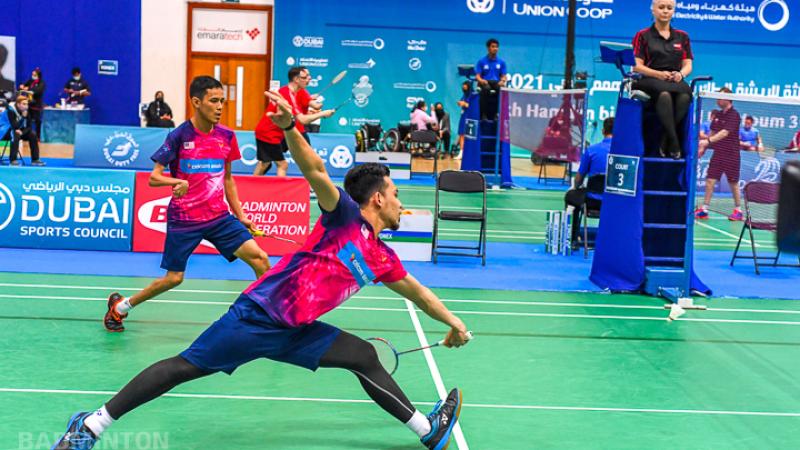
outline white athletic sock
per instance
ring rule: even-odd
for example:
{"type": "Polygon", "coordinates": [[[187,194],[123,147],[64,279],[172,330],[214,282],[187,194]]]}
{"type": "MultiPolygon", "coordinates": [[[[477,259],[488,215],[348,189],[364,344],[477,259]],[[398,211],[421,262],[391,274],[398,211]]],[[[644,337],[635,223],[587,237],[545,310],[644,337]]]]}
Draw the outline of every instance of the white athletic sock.
{"type": "Polygon", "coordinates": [[[707,211],[709,206],[709,205],[704,204],[702,207],[703,211],[707,211]]]}
{"type": "Polygon", "coordinates": [[[116,310],[119,314],[123,315],[133,308],[133,304],[132,306],[128,298],[124,298],[123,301],[119,302],[116,306],[116,310]]]}
{"type": "Polygon", "coordinates": [[[95,412],[85,419],[84,423],[98,438],[114,421],[114,420],[107,411],[105,406],[95,412]]]}
{"type": "Polygon", "coordinates": [[[412,417],[406,424],[407,427],[414,432],[421,438],[426,435],[430,433],[431,429],[430,423],[427,417],[417,410],[416,409],[412,417]]]}

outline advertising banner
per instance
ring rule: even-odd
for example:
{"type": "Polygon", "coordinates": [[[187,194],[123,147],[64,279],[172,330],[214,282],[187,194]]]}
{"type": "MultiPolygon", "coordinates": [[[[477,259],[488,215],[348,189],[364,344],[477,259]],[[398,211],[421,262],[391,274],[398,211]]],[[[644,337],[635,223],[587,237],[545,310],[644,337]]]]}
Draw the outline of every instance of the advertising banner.
{"type": "MultiPolygon", "coordinates": [[[[78,124],[76,130],[74,164],[80,167],[95,167],[99,168],[151,170],[154,163],[150,158],[163,143],[171,130],[162,128],[150,128],[114,126],[86,125],[78,124]]],[[[343,177],[355,163],[355,137],[351,134],[311,133],[310,137],[312,146],[323,160],[330,175],[336,177],[343,177]]],[[[232,173],[251,174],[257,162],[255,136],[253,131],[235,131],[242,157],[240,161],[235,161],[232,165],[232,173]]],[[[300,176],[301,172],[288,152],[284,154],[289,164],[288,176],[300,176]]],[[[276,172],[272,168],[271,175],[276,172]]]]}
{"type": "MultiPolygon", "coordinates": [[[[568,6],[567,0],[456,0],[426,3],[397,1],[368,2],[345,0],[327,3],[299,2],[281,11],[275,34],[275,73],[284,73],[292,65],[306,65],[313,76],[308,89],[312,94],[328,84],[340,71],[348,69],[347,77],[323,94],[333,106],[357,92],[370,92],[366,100],[343,107],[333,118],[322,122],[324,132],[353,132],[362,124],[379,122],[385,130],[396,126],[399,121],[408,120],[412,105],[420,99],[430,104],[441,101],[455,124],[461,112],[455,102],[462,97],[461,84],[465,78],[458,75],[458,65],[473,65],[486,54],[485,41],[492,36],[500,41],[499,57],[507,62],[509,89],[559,90],[563,84],[568,6]],[[422,8],[425,14],[412,14],[422,8]]],[[[787,0],[757,0],[735,1],[720,0],[676,1],[673,26],[689,33],[695,58],[693,75],[712,75],[715,80],[706,87],[713,90],[726,85],[736,93],[800,98],[800,85],[789,68],[799,66],[800,3],[787,0]]],[[[613,65],[598,63],[600,41],[631,43],[636,33],[652,24],[651,1],[622,0],[578,0],[575,45],[576,71],[588,72],[587,140],[594,143],[602,139],[602,120],[614,114],[621,76],[613,65]]]]}
{"type": "MultiPolygon", "coordinates": [[[[304,244],[309,232],[310,211],[310,189],[306,179],[289,177],[284,178],[236,176],[237,191],[245,214],[254,222],[254,226],[269,236],[255,238],[257,242],[270,256],[281,255],[296,251],[304,244]]],[[[136,185],[133,251],[142,252],[162,252],[167,228],[167,208],[171,198],[171,190],[166,187],[153,188],[148,185],[149,173],[136,173],[136,185]]],[[[203,241],[195,253],[216,253],[216,250],[210,242],[203,241]]]]}
{"type": "Polygon", "coordinates": [[[116,169],[128,169],[151,170],[153,166],[150,156],[163,144],[170,129],[160,128],[150,128],[77,124],[76,129],[74,155],[74,165],[80,167],[90,167],[116,169]]]}
{"type": "Polygon", "coordinates": [[[0,247],[127,251],[131,250],[134,172],[70,169],[54,169],[20,170],[16,168],[0,167],[0,247]]]}
{"type": "Polygon", "coordinates": [[[267,29],[269,19],[267,11],[206,9],[198,7],[192,10],[191,48],[193,52],[264,55],[268,53],[268,37],[272,31],[267,29]]]}

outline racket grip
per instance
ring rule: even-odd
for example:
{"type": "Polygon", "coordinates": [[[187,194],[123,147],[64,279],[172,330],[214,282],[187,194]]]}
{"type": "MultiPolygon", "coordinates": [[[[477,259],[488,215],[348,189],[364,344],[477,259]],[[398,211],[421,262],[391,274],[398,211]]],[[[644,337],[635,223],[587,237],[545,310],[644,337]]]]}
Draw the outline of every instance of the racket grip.
{"type": "MultiPolygon", "coordinates": [[[[467,341],[471,340],[473,339],[473,335],[472,331],[468,331],[466,332],[467,336],[467,341]]],[[[445,341],[445,339],[443,339],[434,344],[437,346],[444,345],[445,341]]]]}
{"type": "Polygon", "coordinates": [[[262,231],[257,229],[251,228],[248,229],[252,236],[257,237],[264,237],[265,235],[266,234],[262,231]]]}

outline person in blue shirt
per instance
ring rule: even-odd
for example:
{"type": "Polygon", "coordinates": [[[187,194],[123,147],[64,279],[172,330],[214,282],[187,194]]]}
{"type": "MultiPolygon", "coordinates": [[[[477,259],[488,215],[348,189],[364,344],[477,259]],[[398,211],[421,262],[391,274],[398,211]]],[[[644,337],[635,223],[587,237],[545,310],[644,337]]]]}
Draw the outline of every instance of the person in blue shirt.
{"type": "Polygon", "coordinates": [[[497,115],[499,95],[500,88],[506,86],[507,76],[507,69],[505,61],[496,56],[499,50],[499,40],[492,38],[486,41],[487,55],[480,59],[475,65],[476,78],[481,95],[480,100],[481,120],[497,120],[497,115]]]}
{"type": "Polygon", "coordinates": [[[575,176],[575,188],[568,190],[565,196],[565,206],[568,212],[572,209],[573,218],[572,225],[572,236],[571,240],[573,247],[577,247],[577,240],[580,228],[581,213],[582,207],[585,202],[587,197],[596,200],[603,200],[601,195],[588,192],[587,188],[583,186],[584,181],[595,175],[605,175],[608,155],[613,135],[614,118],[611,117],[604,120],[603,125],[603,133],[604,139],[600,142],[588,147],[582,156],[578,172],[575,176]]]}
{"type": "Polygon", "coordinates": [[[758,152],[764,150],[762,139],[759,130],[753,126],[754,122],[754,118],[749,115],[745,117],[744,126],[740,128],[739,137],[741,150],[748,151],[754,151],[758,152]]]}

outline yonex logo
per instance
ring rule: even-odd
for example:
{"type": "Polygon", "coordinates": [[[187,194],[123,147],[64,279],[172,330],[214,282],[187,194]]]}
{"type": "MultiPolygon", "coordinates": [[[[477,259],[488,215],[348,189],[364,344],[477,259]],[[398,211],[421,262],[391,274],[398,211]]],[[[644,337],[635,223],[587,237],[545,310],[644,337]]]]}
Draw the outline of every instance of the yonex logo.
{"type": "Polygon", "coordinates": [[[783,29],[788,24],[790,13],[788,6],[784,0],[763,0],[758,9],[758,18],[764,28],[770,31],[778,31],[783,29]],[[781,18],[776,22],[769,22],[765,16],[765,9],[772,4],[777,4],[781,9],[781,18]]]}
{"type": "Polygon", "coordinates": [[[494,6],[494,0],[467,0],[466,2],[468,9],[474,13],[482,14],[491,12],[494,6]]]}
{"type": "Polygon", "coordinates": [[[15,213],[15,200],[9,188],[0,182],[0,231],[6,228],[13,218],[15,213]]]}

